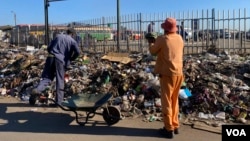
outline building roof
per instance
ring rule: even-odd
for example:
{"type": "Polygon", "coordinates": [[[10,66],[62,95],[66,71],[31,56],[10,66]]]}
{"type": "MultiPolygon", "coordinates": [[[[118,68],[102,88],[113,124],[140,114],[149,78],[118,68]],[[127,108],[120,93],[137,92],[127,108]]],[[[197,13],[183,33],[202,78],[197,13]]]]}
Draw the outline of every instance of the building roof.
{"type": "Polygon", "coordinates": [[[9,25],[4,25],[6,26],[0,26],[0,30],[4,31],[11,30],[12,30],[13,27],[9,25]]]}

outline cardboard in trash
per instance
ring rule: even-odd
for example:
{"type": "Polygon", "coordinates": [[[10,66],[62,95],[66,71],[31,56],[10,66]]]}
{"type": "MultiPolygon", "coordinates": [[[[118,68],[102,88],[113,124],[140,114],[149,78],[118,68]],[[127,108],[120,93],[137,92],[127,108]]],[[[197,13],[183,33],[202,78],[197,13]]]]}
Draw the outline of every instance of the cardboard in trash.
{"type": "Polygon", "coordinates": [[[121,53],[109,52],[108,54],[103,56],[101,59],[103,59],[108,60],[114,62],[119,62],[125,64],[127,64],[133,61],[134,61],[134,59],[129,57],[129,53],[121,53]]]}

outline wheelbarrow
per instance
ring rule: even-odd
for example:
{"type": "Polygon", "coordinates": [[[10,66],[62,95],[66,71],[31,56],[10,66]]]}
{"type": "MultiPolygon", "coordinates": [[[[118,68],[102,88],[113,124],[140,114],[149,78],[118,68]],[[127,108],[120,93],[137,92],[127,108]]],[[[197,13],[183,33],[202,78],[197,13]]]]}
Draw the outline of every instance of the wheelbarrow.
{"type": "Polygon", "coordinates": [[[121,116],[120,110],[116,107],[111,105],[108,101],[112,98],[112,94],[108,94],[81,94],[75,95],[70,98],[69,98],[61,104],[59,104],[53,99],[48,98],[48,99],[58,105],[62,110],[67,111],[71,111],[75,113],[76,122],[80,125],[84,126],[87,122],[88,124],[89,119],[94,117],[96,114],[101,115],[106,123],[110,126],[117,123],[122,119],[121,116]],[[81,111],[86,112],[86,116],[81,118],[85,118],[85,120],[80,121],[78,112],[83,112],[81,111]]]}

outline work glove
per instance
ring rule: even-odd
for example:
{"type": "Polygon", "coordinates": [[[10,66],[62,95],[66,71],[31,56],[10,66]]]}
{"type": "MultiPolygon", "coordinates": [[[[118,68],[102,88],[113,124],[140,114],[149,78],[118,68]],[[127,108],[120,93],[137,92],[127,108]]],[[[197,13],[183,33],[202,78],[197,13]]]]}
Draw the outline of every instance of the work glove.
{"type": "Polygon", "coordinates": [[[155,41],[157,37],[158,36],[154,33],[147,33],[145,36],[145,37],[149,44],[150,43],[155,43],[155,41]]]}

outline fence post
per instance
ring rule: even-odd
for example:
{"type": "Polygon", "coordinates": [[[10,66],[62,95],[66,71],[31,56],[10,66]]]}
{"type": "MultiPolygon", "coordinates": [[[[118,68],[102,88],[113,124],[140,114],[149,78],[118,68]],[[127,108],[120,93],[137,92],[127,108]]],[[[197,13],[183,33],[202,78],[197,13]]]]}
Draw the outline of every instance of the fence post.
{"type": "Polygon", "coordinates": [[[17,34],[18,32],[17,37],[17,45],[19,48],[19,33],[20,35],[19,26],[17,29],[17,34]]]}
{"type": "Polygon", "coordinates": [[[104,46],[103,50],[104,48],[103,52],[106,53],[107,41],[107,37],[104,37],[104,41],[103,42],[104,46]]]}
{"type": "Polygon", "coordinates": [[[139,36],[140,48],[140,52],[143,52],[142,43],[142,38],[143,40],[142,35],[143,37],[142,30],[142,13],[139,13],[139,36]]]}
{"type": "Polygon", "coordinates": [[[121,34],[120,29],[120,0],[117,0],[117,51],[120,52],[120,32],[121,34]]]}
{"type": "Polygon", "coordinates": [[[127,37],[126,36],[127,44],[127,51],[130,52],[130,45],[129,47],[130,43],[130,40],[128,35],[126,35],[127,37]]]}
{"type": "Polygon", "coordinates": [[[242,54],[243,52],[243,48],[242,50],[243,46],[243,32],[240,32],[240,50],[242,54]]]}
{"type": "Polygon", "coordinates": [[[215,32],[214,34],[215,28],[215,10],[213,7],[212,12],[212,37],[211,35],[212,41],[212,46],[215,47],[215,43],[214,42],[216,37],[215,36],[215,32]]]}
{"type": "Polygon", "coordinates": [[[96,39],[94,37],[92,41],[93,43],[94,51],[96,54],[97,48],[96,43],[96,39]]]}
{"type": "Polygon", "coordinates": [[[209,49],[210,41],[210,35],[208,30],[206,33],[206,49],[209,49]]]}
{"type": "MultiPolygon", "coordinates": [[[[102,43],[103,49],[104,54],[105,52],[106,43],[105,45],[106,40],[106,37],[104,33],[104,38],[102,43]]],[[[102,17],[102,28],[104,32],[105,26],[105,19],[106,18],[102,17]]]]}

